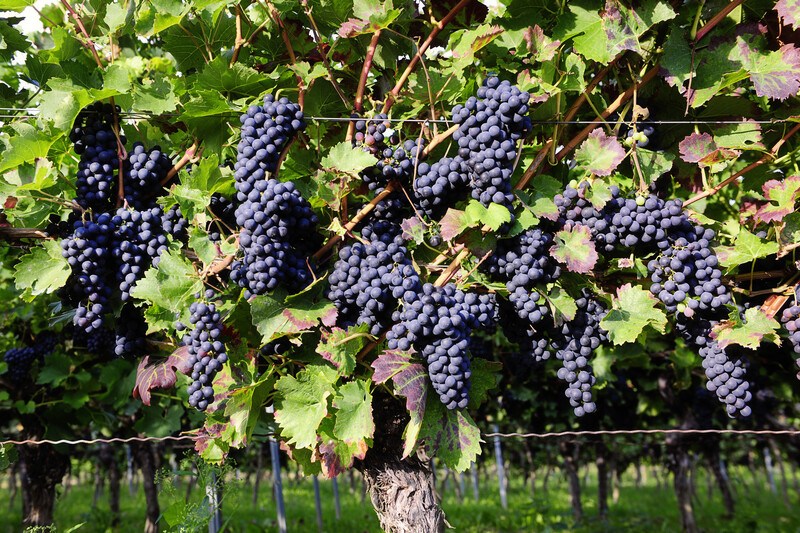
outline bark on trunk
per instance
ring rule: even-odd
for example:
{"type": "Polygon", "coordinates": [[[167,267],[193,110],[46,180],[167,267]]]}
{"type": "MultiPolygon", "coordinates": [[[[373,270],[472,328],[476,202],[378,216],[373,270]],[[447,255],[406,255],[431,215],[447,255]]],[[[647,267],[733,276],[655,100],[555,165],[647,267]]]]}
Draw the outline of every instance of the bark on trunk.
{"type": "Polygon", "coordinates": [[[382,529],[388,533],[443,532],[446,524],[444,513],[437,502],[433,475],[428,462],[415,457],[401,459],[402,441],[402,434],[407,422],[405,411],[396,400],[385,396],[375,397],[376,419],[383,422],[376,428],[374,444],[358,467],[362,472],[372,503],[377,513],[382,529]]]}
{"type": "Polygon", "coordinates": [[[723,471],[721,465],[721,460],[718,446],[709,456],[709,461],[713,475],[722,494],[725,511],[725,518],[729,519],[733,518],[735,510],[735,504],[731,488],[728,477],[723,471]]]}
{"type": "Polygon", "coordinates": [[[679,445],[675,452],[675,458],[676,464],[675,471],[674,488],[680,511],[682,527],[685,533],[698,533],[699,531],[694,517],[692,501],[692,490],[690,478],[691,464],[691,460],[686,450],[683,446],[679,445]]]}
{"type": "Polygon", "coordinates": [[[606,455],[607,449],[604,444],[599,444],[597,447],[596,458],[596,463],[598,479],[598,513],[601,519],[606,519],[608,512],[608,476],[607,459],[606,455]]]}
{"type": "Polygon", "coordinates": [[[24,507],[25,509],[23,523],[25,527],[45,527],[52,524],[56,490],[56,485],[61,482],[69,467],[69,458],[57,452],[52,445],[35,445],[33,446],[19,446],[19,453],[20,459],[24,464],[24,473],[20,476],[23,494],[24,507]]]}
{"type": "Polygon", "coordinates": [[[576,521],[581,521],[583,516],[580,494],[581,488],[577,464],[577,446],[567,443],[562,442],[559,447],[564,461],[564,472],[568,482],[573,511],[573,515],[576,521]]]}
{"type": "Polygon", "coordinates": [[[9,502],[9,510],[13,509],[17,494],[18,490],[18,464],[13,464],[10,469],[9,486],[10,491],[9,502]]]}
{"type": "Polygon", "coordinates": [[[142,443],[137,445],[136,454],[142,474],[144,491],[146,503],[146,517],[144,529],[145,533],[158,533],[159,529],[158,520],[160,513],[158,498],[158,490],[155,482],[156,468],[156,461],[153,452],[152,445],[148,443],[142,443]]]}
{"type": "Polygon", "coordinates": [[[107,451],[108,455],[106,462],[106,466],[108,473],[109,501],[109,508],[112,515],[112,526],[117,527],[120,523],[120,499],[121,473],[117,459],[112,448],[109,446],[107,451]]]}

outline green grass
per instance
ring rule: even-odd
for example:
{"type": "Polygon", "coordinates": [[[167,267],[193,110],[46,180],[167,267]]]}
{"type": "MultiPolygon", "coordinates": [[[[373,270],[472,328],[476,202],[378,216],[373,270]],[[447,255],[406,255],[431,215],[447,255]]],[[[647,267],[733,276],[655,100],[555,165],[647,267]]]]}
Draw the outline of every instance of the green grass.
{"type": "MultiPolygon", "coordinates": [[[[592,475],[582,494],[584,520],[578,524],[573,519],[569,496],[564,480],[556,473],[551,477],[547,493],[542,490],[540,476],[535,496],[522,484],[520,475],[512,474],[509,490],[509,509],[504,511],[500,505],[496,479],[481,479],[481,500],[473,501],[469,478],[465,478],[467,492],[463,502],[458,501],[452,480],[442,502],[448,521],[457,531],[469,532],[508,531],[634,532],[639,531],[650,533],[680,531],[680,524],[677,506],[671,486],[657,487],[653,476],[640,489],[634,486],[632,476],[624,477],[616,505],[609,499],[609,516],[604,522],[597,518],[596,480],[592,475]]],[[[732,521],[724,521],[721,494],[715,489],[709,499],[704,472],[698,473],[695,513],[702,531],[733,533],[800,531],[800,510],[797,492],[789,485],[790,508],[785,507],[781,497],[771,494],[764,478],[753,480],[749,472],[736,470],[732,481],[736,494],[737,517],[732,521]],[[746,477],[750,489],[746,490],[739,475],[746,477]]],[[[243,482],[231,482],[226,487],[223,500],[224,530],[232,532],[276,531],[276,514],[269,481],[265,479],[256,506],[252,502],[252,487],[243,482]]],[[[325,531],[354,533],[381,531],[368,499],[362,501],[360,480],[352,492],[346,475],[340,482],[342,518],[335,520],[331,481],[320,480],[325,531]]],[[[106,495],[101,498],[96,508],[92,510],[93,486],[79,485],[59,494],[56,507],[56,531],[64,531],[83,523],[76,532],[111,531],[106,495]]],[[[174,486],[168,482],[160,485],[163,531],[207,531],[207,515],[201,490],[195,489],[188,505],[184,502],[185,484],[174,486]]],[[[310,479],[293,479],[283,481],[289,531],[316,531],[313,485],[310,479]]],[[[140,485],[133,497],[123,485],[121,495],[122,532],[141,532],[144,514],[144,497],[140,485]]],[[[0,532],[20,532],[20,501],[18,496],[12,508],[2,504],[8,501],[8,491],[0,491],[0,532]]],[[[6,479],[0,478],[4,488],[6,479]]]]}

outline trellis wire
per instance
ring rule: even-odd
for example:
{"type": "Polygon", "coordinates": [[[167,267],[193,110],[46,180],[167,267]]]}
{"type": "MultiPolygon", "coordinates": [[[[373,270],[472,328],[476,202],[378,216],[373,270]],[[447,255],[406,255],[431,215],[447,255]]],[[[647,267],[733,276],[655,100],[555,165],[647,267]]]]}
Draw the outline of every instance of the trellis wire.
{"type": "MultiPolygon", "coordinates": [[[[654,120],[636,121],[656,125],[678,125],[682,124],[693,125],[705,124],[710,125],[775,124],[794,123],[799,121],[791,118],[777,119],[767,119],[757,120],[744,117],[738,120],[693,119],[689,120],[654,120]]],[[[0,119],[9,118],[37,118],[36,109],[30,108],[8,108],[0,107],[0,111],[11,112],[6,114],[0,114],[0,119]]],[[[452,120],[444,119],[394,118],[383,118],[377,120],[393,123],[448,124],[453,124],[452,120]]],[[[173,113],[155,114],[143,112],[119,112],[119,117],[134,120],[146,120],[157,117],[164,118],[174,118],[181,115],[173,113]]],[[[362,120],[371,120],[375,117],[364,116],[342,117],[305,116],[306,120],[318,122],[350,122],[362,120]]],[[[585,119],[581,120],[531,120],[532,125],[586,125],[599,122],[595,120],[585,119]]],[[[234,118],[239,117],[241,113],[218,114],[220,116],[234,118]]],[[[606,119],[606,123],[615,123],[618,121],[611,119],[606,119]]],[[[629,124],[634,121],[624,120],[623,124],[629,124]]]]}
{"type": "MultiPolygon", "coordinates": [[[[776,436],[781,435],[800,436],[800,430],[744,430],[722,429],[648,429],[644,430],[606,430],[584,431],[571,431],[536,433],[522,433],[516,432],[506,433],[494,432],[481,434],[484,438],[535,438],[574,437],[612,435],[690,434],[747,435],[767,435],[776,436]]],[[[187,435],[155,437],[138,437],[99,439],[86,439],[70,440],[66,439],[54,440],[43,439],[39,440],[0,440],[0,446],[9,445],[41,445],[45,444],[59,445],[102,444],[141,442],[190,441],[197,441],[198,437],[187,435]]]]}

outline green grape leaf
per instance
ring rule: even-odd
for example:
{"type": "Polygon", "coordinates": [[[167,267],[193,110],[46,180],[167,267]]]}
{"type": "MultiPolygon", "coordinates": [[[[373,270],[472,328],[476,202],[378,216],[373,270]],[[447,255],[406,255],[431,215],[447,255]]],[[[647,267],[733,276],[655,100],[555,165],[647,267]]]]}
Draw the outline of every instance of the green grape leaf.
{"type": "Polygon", "coordinates": [[[356,380],[343,385],[337,390],[332,402],[333,407],[336,411],[333,432],[336,438],[348,443],[359,443],[363,442],[370,444],[374,435],[375,427],[372,409],[372,396],[368,381],[356,380]]]}
{"type": "Polygon", "coordinates": [[[62,250],[60,244],[57,240],[49,240],[44,242],[43,246],[33,248],[30,253],[21,257],[15,268],[15,279],[17,288],[24,291],[22,297],[25,301],[32,301],[35,296],[52,293],[56,290],[64,286],[71,273],[70,266],[62,255],[62,250]]]}
{"type": "Polygon", "coordinates": [[[248,445],[259,420],[260,416],[263,411],[263,405],[268,395],[273,389],[275,383],[273,377],[269,376],[257,382],[232,392],[225,403],[225,417],[230,423],[225,436],[231,446],[240,447],[248,445]]]}
{"type": "Polygon", "coordinates": [[[287,439],[285,443],[300,448],[313,448],[317,442],[317,430],[321,422],[329,413],[329,399],[335,395],[334,385],[338,376],[335,370],[328,366],[316,365],[308,365],[294,377],[290,375],[282,376],[276,384],[275,411],[275,419],[281,429],[281,436],[287,439]]]}
{"type": "Polygon", "coordinates": [[[291,307],[287,307],[284,303],[270,295],[260,295],[251,300],[251,315],[253,323],[262,337],[265,344],[277,338],[289,334],[296,334],[312,329],[321,321],[324,325],[331,327],[335,324],[336,308],[330,301],[324,300],[316,301],[308,295],[304,294],[293,302],[291,307]]]}
{"type": "Polygon", "coordinates": [[[369,327],[365,324],[345,329],[335,327],[329,332],[323,330],[321,339],[316,349],[317,353],[333,365],[342,376],[350,376],[355,369],[357,355],[371,337],[367,332],[369,327]]]}
{"type": "Polygon", "coordinates": [[[27,7],[33,6],[36,0],[0,0],[0,10],[5,11],[10,11],[21,12],[27,7]]]}
{"type": "Polygon", "coordinates": [[[466,410],[448,410],[439,400],[438,395],[429,395],[420,433],[420,439],[424,444],[429,456],[434,456],[448,467],[458,472],[466,471],[481,452],[481,441],[479,429],[466,410]]]}
{"type": "Polygon", "coordinates": [[[501,377],[502,365],[501,363],[480,358],[472,358],[470,363],[471,369],[469,400],[469,409],[477,409],[489,396],[489,392],[497,387],[501,377]]]}
{"type": "Polygon", "coordinates": [[[551,255],[558,261],[566,265],[568,270],[572,272],[583,273],[588,273],[593,269],[598,259],[598,255],[591,238],[591,234],[589,228],[583,225],[576,225],[557,232],[555,236],[555,243],[550,250],[551,255]]]}
{"type": "Polygon", "coordinates": [[[391,378],[395,394],[406,398],[406,408],[410,416],[410,420],[405,431],[403,457],[408,457],[415,447],[424,417],[428,390],[428,374],[426,368],[421,364],[413,360],[411,354],[397,350],[387,350],[377,357],[372,366],[374,370],[373,381],[378,384],[386,383],[391,378]]]}
{"type": "Polygon", "coordinates": [[[440,236],[446,241],[451,241],[463,233],[467,229],[471,227],[469,219],[464,211],[449,208],[440,221],[440,236]]]}
{"type": "Polygon", "coordinates": [[[5,145],[6,149],[2,152],[3,156],[0,160],[0,173],[27,163],[33,163],[36,159],[46,157],[51,147],[56,140],[58,136],[25,122],[15,122],[10,127],[16,134],[10,137],[2,135],[0,139],[5,145]]]}
{"type": "Polygon", "coordinates": [[[645,177],[649,177],[650,183],[654,183],[658,178],[672,169],[676,155],[670,152],[662,151],[652,151],[641,148],[637,148],[636,153],[642,172],[645,177]]]}
{"type": "Polygon", "coordinates": [[[174,87],[167,77],[161,77],[154,80],[146,80],[134,86],[133,95],[133,109],[138,111],[156,114],[156,115],[173,111],[177,108],[179,101],[174,91],[174,87]]]}
{"type": "Polygon", "coordinates": [[[761,124],[749,119],[735,124],[725,124],[715,128],[714,135],[714,141],[718,147],[743,150],[765,150],[763,142],[761,124]]]}
{"type": "Polygon", "coordinates": [[[769,180],[762,187],[768,203],[758,209],[756,215],[756,219],[766,223],[777,221],[781,221],[786,216],[793,212],[795,203],[800,196],[800,176],[794,175],[781,180],[769,180]]]}
{"type": "Polygon", "coordinates": [[[602,128],[597,128],[589,134],[587,138],[575,152],[575,159],[578,164],[588,172],[592,173],[598,176],[608,176],[615,170],[624,159],[626,154],[625,150],[615,136],[608,136],[602,128]]]}
{"type": "Polygon", "coordinates": [[[134,297],[146,301],[160,308],[165,312],[171,313],[174,319],[176,310],[180,310],[180,320],[188,324],[189,310],[190,304],[195,301],[194,294],[202,292],[203,284],[192,264],[181,256],[180,252],[171,249],[165,251],[161,254],[157,268],[150,268],[142,279],[137,282],[130,294],[134,297]]]}
{"type": "Polygon", "coordinates": [[[508,208],[500,204],[492,203],[487,207],[483,206],[478,200],[471,200],[468,204],[465,210],[466,222],[471,227],[486,225],[491,231],[496,231],[505,224],[508,224],[511,220],[511,213],[508,208]]]}
{"type": "Polygon", "coordinates": [[[777,333],[780,324],[775,319],[768,316],[758,306],[745,310],[743,321],[736,316],[731,319],[721,322],[712,328],[712,337],[716,338],[718,344],[722,349],[733,344],[756,350],[763,340],[780,345],[780,338],[777,333]]]}
{"type": "Polygon", "coordinates": [[[334,146],[322,160],[321,165],[325,170],[336,172],[336,171],[357,177],[361,171],[376,164],[376,158],[360,148],[352,146],[350,142],[343,141],[334,146]]]}
{"type": "Polygon", "coordinates": [[[609,339],[617,345],[635,341],[643,332],[646,327],[650,326],[660,333],[664,333],[667,322],[666,314],[658,306],[658,302],[649,291],[639,286],[633,286],[629,283],[617,288],[617,294],[612,300],[612,308],[602,320],[600,324],[602,328],[608,331],[609,339]]]}
{"type": "Polygon", "coordinates": [[[795,212],[783,218],[783,226],[780,233],[780,238],[782,246],[792,245],[800,241],[800,212],[795,212]]]}
{"type": "Polygon", "coordinates": [[[573,320],[577,311],[577,306],[574,299],[564,290],[555,285],[547,296],[548,302],[558,323],[562,323],[565,321],[569,321],[573,320]]]}
{"type": "Polygon", "coordinates": [[[779,243],[760,238],[742,227],[734,242],[734,246],[721,246],[714,248],[720,264],[728,269],[745,263],[749,263],[757,259],[777,253],[779,249],[779,243]]]}
{"type": "Polygon", "coordinates": [[[258,94],[268,89],[272,84],[269,79],[254,69],[237,62],[231,65],[228,58],[224,56],[219,56],[206,65],[196,79],[195,88],[206,93],[210,91],[233,98],[240,97],[249,97],[254,94],[258,94]]]}

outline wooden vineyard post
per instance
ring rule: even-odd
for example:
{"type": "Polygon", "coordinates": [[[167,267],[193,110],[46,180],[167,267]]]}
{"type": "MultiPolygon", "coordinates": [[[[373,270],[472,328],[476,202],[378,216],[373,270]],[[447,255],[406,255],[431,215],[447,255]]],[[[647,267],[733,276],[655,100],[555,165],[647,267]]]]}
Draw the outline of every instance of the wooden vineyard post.
{"type": "MultiPolygon", "coordinates": [[[[276,503],[278,518],[278,527],[280,533],[286,533],[287,529],[285,508],[283,494],[283,490],[280,469],[280,458],[279,447],[276,439],[271,435],[269,438],[271,460],[273,475],[273,490],[276,503]]],[[[271,414],[274,413],[274,406],[269,406],[266,411],[271,414]]]]}
{"type": "Polygon", "coordinates": [[[341,516],[341,509],[339,491],[337,476],[332,479],[332,485],[334,501],[335,515],[336,520],[340,520],[341,516]]]}
{"type": "Polygon", "coordinates": [[[222,527],[222,511],[217,477],[216,472],[212,471],[206,485],[206,496],[210,515],[209,526],[209,533],[219,533],[222,527]]]}
{"type": "Polygon", "coordinates": [[[323,529],[323,520],[321,502],[319,481],[317,475],[312,476],[314,492],[315,505],[317,526],[319,532],[322,533],[323,529]]]}
{"type": "MultiPolygon", "coordinates": [[[[503,509],[507,509],[508,508],[505,471],[503,460],[502,450],[499,436],[494,436],[494,449],[497,466],[497,474],[499,486],[501,504],[503,509]]],[[[499,433],[499,428],[497,424],[492,424],[492,431],[495,433],[499,433]]]]}

